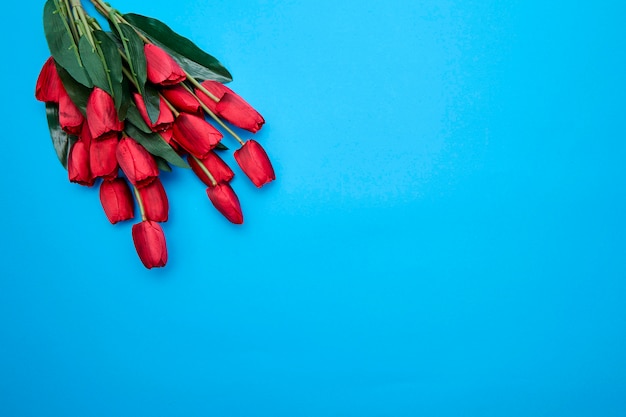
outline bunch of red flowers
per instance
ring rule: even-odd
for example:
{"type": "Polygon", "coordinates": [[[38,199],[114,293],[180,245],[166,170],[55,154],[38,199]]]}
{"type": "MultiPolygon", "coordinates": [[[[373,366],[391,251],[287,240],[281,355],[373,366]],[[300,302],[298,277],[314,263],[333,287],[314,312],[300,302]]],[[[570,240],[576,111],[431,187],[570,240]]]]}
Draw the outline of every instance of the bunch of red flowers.
{"type": "Polygon", "coordinates": [[[42,69],[36,84],[35,98],[45,103],[52,141],[60,161],[67,170],[70,181],[89,187],[99,183],[101,204],[108,219],[112,224],[134,218],[136,200],[142,220],[132,226],[132,237],[139,257],[146,268],[163,267],[167,261],[167,250],[164,233],[159,223],[168,220],[169,202],[158,173],[171,170],[171,165],[190,168],[207,187],[208,198],[217,210],[233,223],[242,224],[243,216],[238,198],[230,184],[234,172],[217,153],[229,149],[221,143],[223,132],[207,121],[207,117],[241,144],[234,154],[234,160],[257,188],[275,179],[274,170],[266,153],[259,143],[251,139],[244,142],[229,126],[255,133],[264,125],[264,118],[242,98],[224,84],[232,79],[229,72],[215,59],[156,19],[134,14],[123,15],[100,0],[91,0],[98,11],[108,19],[111,31],[104,31],[96,20],[87,15],[79,0],[47,0],[44,9],[44,28],[51,54],[42,69]]]}

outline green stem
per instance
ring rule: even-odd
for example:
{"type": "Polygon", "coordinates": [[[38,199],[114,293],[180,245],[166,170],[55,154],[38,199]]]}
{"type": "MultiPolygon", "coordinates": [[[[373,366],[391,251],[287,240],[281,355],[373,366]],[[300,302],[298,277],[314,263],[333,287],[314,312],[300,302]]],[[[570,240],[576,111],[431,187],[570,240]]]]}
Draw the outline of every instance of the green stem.
{"type": "Polygon", "coordinates": [[[80,0],[70,0],[72,6],[73,12],[78,21],[79,27],[87,37],[91,45],[95,48],[95,41],[93,38],[88,20],[81,3],[80,4],[80,0]]]}
{"type": "Polygon", "coordinates": [[[131,183],[136,200],[137,200],[140,211],[141,216],[143,221],[147,220],[146,213],[145,215],[145,210],[142,199],[141,198],[138,190],[136,186],[132,184],[131,183]]]}
{"type": "Polygon", "coordinates": [[[129,71],[129,70],[124,67],[122,67],[122,70],[124,74],[133,84],[138,91],[139,91],[138,81],[137,81],[129,71]]]}
{"type": "Polygon", "coordinates": [[[175,106],[170,103],[161,93],[159,93],[160,99],[162,99],[164,102],[172,112],[175,117],[178,117],[180,113],[175,107],[175,106]]]}
{"type": "Polygon", "coordinates": [[[231,129],[213,112],[206,105],[194,92],[192,89],[183,83],[181,84],[184,88],[194,96],[204,111],[220,125],[224,129],[238,141],[242,146],[245,142],[231,129]]]}
{"type": "Polygon", "coordinates": [[[215,102],[219,102],[221,100],[220,99],[210,92],[203,86],[193,77],[188,73],[185,71],[186,76],[192,84],[215,102]]]}
{"type": "Polygon", "coordinates": [[[70,12],[72,9],[70,5],[70,0],[64,0],[64,3],[60,4],[59,5],[58,3],[59,9],[64,6],[64,10],[63,11],[70,23],[69,25],[68,25],[73,37],[76,43],[77,41],[78,43],[79,36],[74,20],[70,12]]]}
{"type": "Polygon", "coordinates": [[[119,13],[119,12],[105,4],[104,3],[91,0],[93,4],[97,7],[98,11],[101,13],[105,12],[109,19],[113,24],[121,39],[125,55],[125,59],[128,64],[132,75],[129,77],[138,88],[139,85],[137,74],[132,63],[130,49],[128,43],[128,39],[124,35],[120,27],[120,23],[124,23],[125,22],[119,13]]]}
{"type": "Polygon", "coordinates": [[[198,164],[201,168],[203,172],[207,175],[212,184],[212,186],[216,186],[217,182],[210,172],[202,162],[201,160],[190,154],[189,156],[193,158],[198,164]]]}

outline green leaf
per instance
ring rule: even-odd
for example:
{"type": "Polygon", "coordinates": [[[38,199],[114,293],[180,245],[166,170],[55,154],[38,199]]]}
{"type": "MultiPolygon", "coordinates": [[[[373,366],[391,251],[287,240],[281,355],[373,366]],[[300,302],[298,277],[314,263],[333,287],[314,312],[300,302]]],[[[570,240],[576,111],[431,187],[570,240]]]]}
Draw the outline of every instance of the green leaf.
{"type": "Polygon", "coordinates": [[[129,84],[129,80],[124,76],[121,83],[121,90],[122,94],[121,105],[118,114],[120,120],[124,120],[126,118],[127,112],[129,108],[132,103],[130,92],[129,84]]]}
{"type": "Polygon", "coordinates": [[[92,90],[79,83],[64,69],[57,64],[57,71],[65,89],[72,101],[79,109],[86,116],[86,107],[89,96],[92,90]]]}
{"type": "Polygon", "coordinates": [[[81,58],[88,74],[94,85],[106,91],[109,95],[113,95],[112,88],[102,61],[97,52],[91,44],[86,36],[81,36],[78,45],[81,58]]]}
{"type": "Polygon", "coordinates": [[[132,27],[126,24],[120,24],[117,26],[121,32],[120,35],[123,39],[123,43],[128,48],[129,64],[138,86],[139,93],[143,97],[150,120],[156,122],[159,115],[159,95],[157,90],[147,83],[146,60],[144,50],[144,42],[132,27]]]}
{"type": "Polygon", "coordinates": [[[51,53],[56,62],[62,67],[69,72],[76,81],[87,87],[92,87],[93,85],[80,58],[78,46],[74,39],[64,12],[57,0],[47,0],[44,6],[43,20],[45,36],[51,53]]]}
{"type": "Polygon", "coordinates": [[[59,160],[65,169],[67,169],[67,161],[71,147],[78,139],[75,135],[70,135],[61,129],[59,122],[59,106],[55,103],[48,102],[46,105],[46,113],[50,134],[55,151],[59,160]]]}
{"type": "Polygon", "coordinates": [[[131,123],[126,123],[125,126],[126,133],[132,138],[142,145],[151,154],[162,158],[174,165],[183,168],[189,168],[189,166],[170,146],[159,134],[153,133],[148,134],[139,129],[131,123]]]}
{"type": "Polygon", "coordinates": [[[128,109],[126,116],[126,120],[127,120],[140,130],[145,133],[151,134],[153,132],[150,128],[145,122],[138,109],[134,103],[131,104],[128,109]]]}
{"type": "Polygon", "coordinates": [[[198,80],[211,80],[226,83],[232,81],[232,76],[224,77],[190,59],[187,58],[170,49],[165,46],[155,42],[158,45],[171,55],[178,64],[192,77],[198,80]]]}
{"type": "MultiPolygon", "coordinates": [[[[119,114],[129,104],[124,100],[131,97],[124,94],[123,81],[124,77],[122,67],[122,60],[117,45],[109,36],[105,31],[95,30],[92,32],[97,42],[104,61],[104,67],[108,75],[108,81],[111,86],[111,94],[114,99],[116,109],[119,114]]],[[[124,119],[120,114],[120,119],[124,119]]]]}
{"type": "Polygon", "coordinates": [[[148,115],[152,123],[156,123],[159,117],[160,109],[160,96],[158,90],[153,86],[149,84],[146,84],[144,93],[142,97],[144,101],[148,115]]]}
{"type": "Polygon", "coordinates": [[[157,19],[131,13],[123,15],[124,19],[140,30],[156,44],[171,54],[174,59],[188,72],[195,78],[217,80],[215,81],[226,82],[232,81],[232,77],[228,70],[214,57],[205,52],[188,39],[179,35],[165,24],[157,19]]]}
{"type": "Polygon", "coordinates": [[[124,40],[123,44],[128,48],[128,54],[129,64],[131,68],[131,72],[136,79],[139,85],[139,92],[143,95],[147,79],[146,64],[146,60],[144,52],[144,42],[130,25],[123,24],[116,25],[122,33],[118,33],[124,40]]]}
{"type": "Polygon", "coordinates": [[[172,171],[172,169],[169,165],[166,160],[158,156],[155,156],[155,158],[158,167],[161,171],[170,172],[172,171]]]}
{"type": "Polygon", "coordinates": [[[220,141],[216,146],[214,149],[215,150],[222,151],[230,149],[220,141]]]}

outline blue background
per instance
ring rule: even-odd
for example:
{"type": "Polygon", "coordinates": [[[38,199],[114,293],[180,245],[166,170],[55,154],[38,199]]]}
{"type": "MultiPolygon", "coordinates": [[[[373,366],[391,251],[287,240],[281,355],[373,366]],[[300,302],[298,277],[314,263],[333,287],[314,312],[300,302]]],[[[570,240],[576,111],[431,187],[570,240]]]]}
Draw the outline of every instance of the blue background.
{"type": "Polygon", "coordinates": [[[43,105],[33,98],[35,80],[48,53],[41,22],[42,1],[26,0],[4,5],[2,82],[3,148],[0,308],[0,415],[5,416],[582,416],[626,416],[626,8],[623,2],[455,1],[257,1],[119,0],[112,3],[122,11],[156,16],[221,60],[234,74],[233,88],[263,113],[268,123],[256,136],[271,156],[279,179],[258,191],[239,172],[233,184],[241,199],[246,223],[241,228],[228,223],[209,205],[203,185],[187,170],[163,175],[171,206],[170,221],[164,224],[170,258],[166,269],[146,271],[137,258],[130,234],[132,222],[110,226],[101,210],[97,190],[70,184],[50,145],[43,105]]]}

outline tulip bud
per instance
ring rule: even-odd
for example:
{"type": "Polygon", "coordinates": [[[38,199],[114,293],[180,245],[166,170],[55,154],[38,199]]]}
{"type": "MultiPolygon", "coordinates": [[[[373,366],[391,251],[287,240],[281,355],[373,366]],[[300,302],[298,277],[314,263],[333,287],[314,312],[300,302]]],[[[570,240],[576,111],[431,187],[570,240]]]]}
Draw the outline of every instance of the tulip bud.
{"type": "Polygon", "coordinates": [[[187,113],[180,113],[174,122],[173,137],[175,141],[191,154],[199,158],[206,156],[217,144],[222,139],[222,134],[214,127],[199,116],[187,113]]]}
{"type": "Polygon", "coordinates": [[[275,174],[270,161],[266,153],[259,143],[253,140],[248,140],[242,147],[234,152],[234,157],[240,167],[253,183],[259,188],[265,184],[275,179],[275,174]]]}
{"type": "Polygon", "coordinates": [[[117,137],[110,137],[97,141],[91,141],[90,150],[90,166],[92,173],[95,177],[102,177],[105,179],[113,179],[117,177],[118,169],[118,164],[116,154],[117,147],[119,142],[117,137]]]}
{"type": "Polygon", "coordinates": [[[97,87],[94,87],[88,99],[86,110],[87,117],[91,134],[94,140],[98,140],[105,137],[115,135],[123,130],[123,124],[118,117],[113,99],[107,92],[97,87]]]}
{"type": "Polygon", "coordinates": [[[217,104],[217,114],[224,119],[233,125],[245,130],[255,133],[260,130],[265,122],[264,118],[252,107],[239,96],[228,93],[226,93],[217,104]]]}
{"type": "Polygon", "coordinates": [[[231,181],[234,176],[234,172],[214,151],[210,151],[204,158],[198,159],[192,157],[188,157],[188,162],[194,173],[209,187],[215,186],[200,164],[209,172],[217,183],[226,182],[231,181]]]}
{"type": "Polygon", "coordinates": [[[36,82],[36,87],[35,96],[37,100],[45,102],[51,102],[58,103],[60,98],[60,94],[65,91],[57,71],[55,62],[53,58],[51,56],[44,64],[36,82]]]}
{"type": "Polygon", "coordinates": [[[144,266],[149,269],[156,267],[162,267],[166,265],[167,261],[167,250],[165,238],[163,231],[159,224],[153,221],[145,220],[132,226],[132,235],[135,247],[139,257],[144,266]]]}
{"type": "Polygon", "coordinates": [[[68,175],[70,182],[72,182],[87,186],[93,186],[95,179],[90,170],[89,159],[89,149],[83,140],[78,140],[71,148],[68,158],[68,175]]]}
{"type": "Polygon", "coordinates": [[[150,153],[142,146],[133,139],[129,137],[124,137],[119,142],[116,151],[116,156],[120,167],[130,182],[135,186],[140,187],[148,184],[158,176],[159,172],[156,162],[150,153]]]}
{"type": "Polygon", "coordinates": [[[256,133],[262,127],[265,122],[263,117],[247,102],[228,87],[218,82],[210,80],[206,80],[201,84],[205,89],[217,97],[220,101],[216,102],[205,94],[200,90],[196,88],[196,94],[210,110],[219,116],[233,125],[251,132],[256,133]]]}
{"type": "Polygon", "coordinates": [[[131,191],[126,181],[122,178],[118,178],[111,180],[102,182],[100,188],[100,199],[102,206],[109,221],[113,224],[122,221],[128,220],[134,218],[134,204],[131,191]]]}
{"type": "Polygon", "coordinates": [[[179,112],[184,112],[194,114],[201,116],[203,112],[202,108],[199,102],[193,94],[181,85],[180,84],[161,89],[160,91],[167,101],[171,103],[179,112]]]}
{"type": "Polygon", "coordinates": [[[147,77],[150,82],[164,86],[178,84],[186,79],[186,75],[184,71],[168,53],[159,47],[153,44],[145,44],[144,48],[144,52],[146,59],[147,77]]]}
{"type": "Polygon", "coordinates": [[[148,114],[143,97],[137,93],[133,93],[133,99],[143,119],[153,132],[158,132],[166,130],[171,127],[174,120],[174,117],[170,109],[162,98],[160,98],[159,111],[159,115],[157,121],[153,123],[148,114]]]}
{"type": "Polygon", "coordinates": [[[144,210],[145,219],[158,222],[166,222],[168,219],[168,208],[169,210],[168,199],[164,188],[158,177],[149,184],[138,189],[139,194],[144,210]]]}
{"type": "Polygon", "coordinates": [[[59,94],[59,124],[64,131],[72,135],[80,134],[82,125],[84,121],[84,116],[73,102],[64,89],[59,94]]]}
{"type": "Polygon", "coordinates": [[[230,221],[235,224],[243,224],[243,216],[238,198],[229,183],[218,183],[216,186],[207,188],[207,194],[210,200],[216,209],[230,221]]]}

